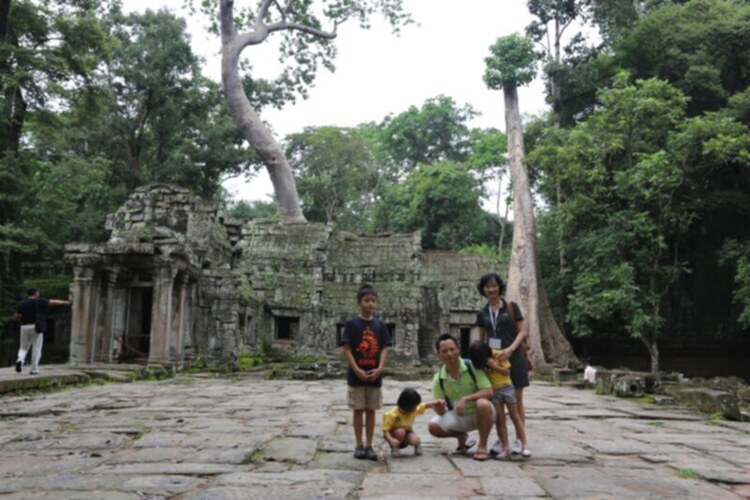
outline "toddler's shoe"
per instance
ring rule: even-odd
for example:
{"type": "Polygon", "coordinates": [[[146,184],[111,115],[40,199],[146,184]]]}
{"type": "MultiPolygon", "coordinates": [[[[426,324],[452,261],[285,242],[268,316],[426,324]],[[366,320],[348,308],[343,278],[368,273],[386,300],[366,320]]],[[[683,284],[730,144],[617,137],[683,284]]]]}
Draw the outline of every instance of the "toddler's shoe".
{"type": "Polygon", "coordinates": [[[509,458],[511,454],[511,450],[507,448],[504,448],[497,454],[495,458],[498,460],[505,460],[509,458]]]}
{"type": "Polygon", "coordinates": [[[490,455],[494,457],[498,455],[501,451],[502,450],[502,446],[500,440],[496,440],[491,446],[489,451],[490,455]]]}
{"type": "Polygon", "coordinates": [[[391,456],[394,458],[398,458],[404,456],[399,448],[392,448],[391,452],[391,456]]]}

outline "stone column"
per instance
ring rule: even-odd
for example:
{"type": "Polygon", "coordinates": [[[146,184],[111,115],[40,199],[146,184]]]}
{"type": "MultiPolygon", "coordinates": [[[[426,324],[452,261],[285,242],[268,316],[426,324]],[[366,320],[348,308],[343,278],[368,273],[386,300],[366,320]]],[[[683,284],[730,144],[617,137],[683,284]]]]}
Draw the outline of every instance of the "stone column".
{"type": "Polygon", "coordinates": [[[96,297],[95,274],[95,268],[79,265],[73,265],[74,277],[70,287],[72,304],[71,309],[71,338],[69,362],[73,364],[82,363],[87,363],[93,350],[94,318],[94,305],[96,297]]]}
{"type": "Polygon", "coordinates": [[[187,273],[183,273],[177,283],[179,296],[178,298],[176,334],[170,347],[170,357],[174,360],[178,360],[181,366],[185,354],[183,353],[184,345],[185,330],[187,323],[186,313],[187,311],[188,289],[189,277],[187,273]]]}
{"type": "Polygon", "coordinates": [[[101,337],[101,347],[98,354],[99,361],[113,362],[113,348],[116,331],[118,313],[118,309],[116,287],[119,273],[119,269],[115,268],[108,269],[106,285],[106,309],[104,312],[104,331],[107,333],[101,337]]]}
{"type": "Polygon", "coordinates": [[[170,362],[169,347],[171,343],[172,330],[173,288],[177,271],[167,264],[154,268],[152,317],[150,337],[149,364],[164,364],[170,362]]]}

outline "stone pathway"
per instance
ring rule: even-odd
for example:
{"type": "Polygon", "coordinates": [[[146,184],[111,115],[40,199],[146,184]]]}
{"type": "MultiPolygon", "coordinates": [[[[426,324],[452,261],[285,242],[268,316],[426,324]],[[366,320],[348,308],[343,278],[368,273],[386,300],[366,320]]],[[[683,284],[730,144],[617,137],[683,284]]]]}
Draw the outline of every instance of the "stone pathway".
{"type": "MultiPolygon", "coordinates": [[[[427,415],[418,418],[416,429],[424,440],[424,456],[389,459],[383,464],[352,459],[351,413],[345,405],[346,382],[338,380],[304,382],[250,378],[216,379],[206,375],[186,375],[163,381],[91,386],[26,397],[8,396],[0,397],[0,493],[4,498],[151,499],[419,498],[444,499],[519,497],[586,498],[750,498],[750,423],[717,421],[677,408],[643,406],[636,402],[536,382],[527,390],[527,424],[533,458],[525,460],[475,462],[469,457],[450,457],[455,441],[432,439],[426,432],[427,415]]],[[[425,397],[429,395],[430,381],[385,381],[384,402],[391,407],[403,387],[414,386],[425,397]]],[[[3,368],[0,377],[14,376],[3,368]]]]}

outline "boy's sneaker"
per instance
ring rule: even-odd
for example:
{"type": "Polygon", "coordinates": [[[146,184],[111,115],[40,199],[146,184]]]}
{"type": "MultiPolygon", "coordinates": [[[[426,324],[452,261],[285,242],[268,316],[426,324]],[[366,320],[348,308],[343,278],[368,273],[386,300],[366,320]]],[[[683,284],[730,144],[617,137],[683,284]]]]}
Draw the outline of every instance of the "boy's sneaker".
{"type": "Polygon", "coordinates": [[[394,458],[398,458],[404,456],[399,448],[392,448],[391,452],[391,456],[394,458]]]}
{"type": "Polygon", "coordinates": [[[518,454],[522,453],[523,449],[523,445],[521,441],[519,439],[515,439],[511,452],[512,451],[513,454],[518,454]]]}
{"type": "Polygon", "coordinates": [[[372,446],[369,446],[365,448],[365,458],[369,460],[373,460],[376,461],[378,460],[378,456],[372,446]]]}
{"type": "Polygon", "coordinates": [[[17,373],[21,373],[23,368],[23,361],[21,360],[17,360],[15,364],[15,370],[17,373]]]}
{"type": "Polygon", "coordinates": [[[419,456],[423,455],[423,451],[421,445],[417,445],[416,447],[415,445],[414,454],[415,456],[419,456]]]}
{"type": "Polygon", "coordinates": [[[367,458],[367,455],[364,447],[362,446],[357,446],[354,451],[354,458],[357,459],[363,459],[367,458]]]}
{"type": "Polygon", "coordinates": [[[509,458],[511,454],[511,450],[507,448],[504,448],[497,454],[495,458],[498,460],[505,460],[509,458]]]}
{"type": "Polygon", "coordinates": [[[492,457],[499,455],[502,449],[502,446],[500,440],[496,440],[491,446],[489,452],[492,457]]]}

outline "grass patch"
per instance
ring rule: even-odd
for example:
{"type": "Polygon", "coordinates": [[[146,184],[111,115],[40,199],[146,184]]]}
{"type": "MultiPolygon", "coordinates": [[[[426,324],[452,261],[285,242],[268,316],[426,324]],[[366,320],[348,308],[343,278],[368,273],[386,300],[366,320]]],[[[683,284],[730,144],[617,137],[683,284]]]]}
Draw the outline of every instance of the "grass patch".
{"type": "Polygon", "coordinates": [[[259,448],[260,449],[255,449],[252,453],[246,454],[244,458],[241,463],[243,465],[257,464],[263,461],[263,450],[259,448]]]}
{"type": "Polygon", "coordinates": [[[699,476],[695,470],[691,469],[678,469],[677,472],[677,476],[683,479],[697,479],[700,477],[699,476]]]}

